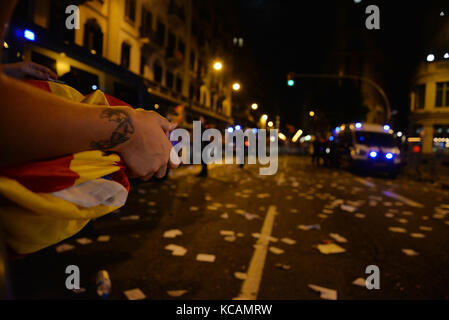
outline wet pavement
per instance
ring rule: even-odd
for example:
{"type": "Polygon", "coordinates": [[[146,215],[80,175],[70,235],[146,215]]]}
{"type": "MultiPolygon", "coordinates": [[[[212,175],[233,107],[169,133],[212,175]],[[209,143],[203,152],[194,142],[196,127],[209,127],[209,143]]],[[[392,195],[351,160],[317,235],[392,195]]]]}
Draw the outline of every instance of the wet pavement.
{"type": "Polygon", "coordinates": [[[107,269],[112,281],[111,299],[126,299],[125,290],[140,289],[147,299],[320,299],[320,294],[308,286],[313,285],[335,290],[339,299],[448,299],[449,266],[449,192],[428,183],[416,182],[401,176],[394,180],[381,177],[357,176],[346,171],[312,166],[309,157],[280,156],[278,173],[273,176],[259,176],[258,166],[213,165],[207,178],[196,177],[199,166],[173,170],[167,180],[133,184],[127,204],[119,210],[93,222],[71,239],[11,263],[15,298],[31,298],[96,299],[95,277],[98,270],[107,269]],[[352,284],[358,278],[366,278],[365,267],[376,264],[380,271],[380,290],[372,290],[352,284]],[[65,267],[76,264],[80,270],[82,292],[76,293],[65,289],[65,267]],[[71,244],[68,251],[56,252],[60,244],[71,244]],[[337,253],[323,254],[325,249],[337,249],[337,253]]]}

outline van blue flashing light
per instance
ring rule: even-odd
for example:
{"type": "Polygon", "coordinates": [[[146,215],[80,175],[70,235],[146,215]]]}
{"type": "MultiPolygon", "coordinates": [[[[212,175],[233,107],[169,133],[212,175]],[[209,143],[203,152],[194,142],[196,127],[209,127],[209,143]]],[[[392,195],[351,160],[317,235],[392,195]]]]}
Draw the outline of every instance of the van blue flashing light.
{"type": "Polygon", "coordinates": [[[391,160],[393,158],[393,154],[392,153],[388,153],[385,155],[386,159],[391,160]]]}
{"type": "Polygon", "coordinates": [[[35,33],[32,31],[28,29],[25,29],[23,34],[24,38],[25,38],[30,41],[35,41],[35,33]]]}
{"type": "Polygon", "coordinates": [[[387,124],[383,126],[383,128],[385,131],[389,131],[391,127],[387,124]]]}
{"type": "Polygon", "coordinates": [[[231,127],[230,126],[227,130],[228,133],[233,133],[234,129],[231,127]]]}
{"type": "Polygon", "coordinates": [[[235,128],[235,130],[241,130],[241,126],[240,125],[236,125],[235,128]]]}
{"type": "Polygon", "coordinates": [[[376,158],[377,156],[377,152],[375,151],[371,151],[369,154],[370,157],[372,158],[376,158]]]}
{"type": "Polygon", "coordinates": [[[339,133],[341,131],[340,127],[336,127],[335,129],[336,133],[339,133]]]}
{"type": "Polygon", "coordinates": [[[362,127],[362,123],[359,122],[355,124],[355,126],[358,130],[359,129],[362,127]]]}
{"type": "Polygon", "coordinates": [[[329,138],[329,142],[330,140],[331,142],[334,141],[334,137],[332,136],[330,136],[329,138]]]}

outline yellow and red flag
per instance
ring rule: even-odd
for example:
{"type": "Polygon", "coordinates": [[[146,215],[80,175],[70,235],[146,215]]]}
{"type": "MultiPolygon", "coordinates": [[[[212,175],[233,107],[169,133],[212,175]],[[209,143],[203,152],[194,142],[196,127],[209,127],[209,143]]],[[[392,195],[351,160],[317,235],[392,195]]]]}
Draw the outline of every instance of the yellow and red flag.
{"type": "MultiPolygon", "coordinates": [[[[107,154],[98,150],[94,150],[64,156],[59,158],[25,164],[0,170],[0,194],[5,200],[0,202],[0,218],[7,244],[15,253],[26,254],[34,252],[59,242],[77,233],[92,219],[100,217],[117,209],[125,204],[129,189],[129,182],[125,172],[125,167],[118,154],[107,154]]],[[[32,80],[30,84],[68,99],[82,103],[109,106],[130,106],[123,102],[98,90],[86,96],[69,86],[60,83],[32,80]]]]}

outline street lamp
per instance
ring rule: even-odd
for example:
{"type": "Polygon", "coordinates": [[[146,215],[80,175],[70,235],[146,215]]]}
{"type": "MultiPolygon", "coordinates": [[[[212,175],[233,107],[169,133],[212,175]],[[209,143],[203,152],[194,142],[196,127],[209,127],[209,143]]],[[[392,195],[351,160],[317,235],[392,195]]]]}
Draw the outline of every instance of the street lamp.
{"type": "Polygon", "coordinates": [[[240,85],[239,83],[235,82],[232,87],[234,91],[239,91],[241,86],[240,85]]]}
{"type": "Polygon", "coordinates": [[[251,106],[251,107],[253,110],[257,110],[258,109],[258,105],[255,103],[254,102],[251,106]]]}
{"type": "Polygon", "coordinates": [[[261,118],[263,120],[261,121],[266,121],[268,119],[268,115],[264,114],[263,114],[261,118]]]}
{"type": "Polygon", "coordinates": [[[315,112],[314,111],[310,111],[309,114],[310,117],[314,117],[315,116],[315,112]]]}
{"type": "Polygon", "coordinates": [[[273,127],[273,122],[271,121],[269,121],[267,125],[269,126],[267,127],[271,127],[269,128],[273,127]]]}
{"type": "Polygon", "coordinates": [[[221,70],[223,66],[221,62],[217,61],[216,61],[213,66],[214,69],[218,71],[219,71],[221,70]]]}

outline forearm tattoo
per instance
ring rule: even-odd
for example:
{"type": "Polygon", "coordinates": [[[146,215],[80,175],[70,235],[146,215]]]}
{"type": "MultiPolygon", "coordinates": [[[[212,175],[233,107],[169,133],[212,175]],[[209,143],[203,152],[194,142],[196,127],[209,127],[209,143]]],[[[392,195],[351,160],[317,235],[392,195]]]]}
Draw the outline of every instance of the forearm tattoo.
{"type": "Polygon", "coordinates": [[[110,138],[106,140],[102,140],[92,141],[90,145],[92,149],[105,151],[115,147],[127,141],[134,132],[135,130],[130,116],[126,111],[109,108],[103,111],[100,115],[100,118],[104,119],[108,119],[109,121],[118,123],[118,125],[112,133],[110,138]]]}

